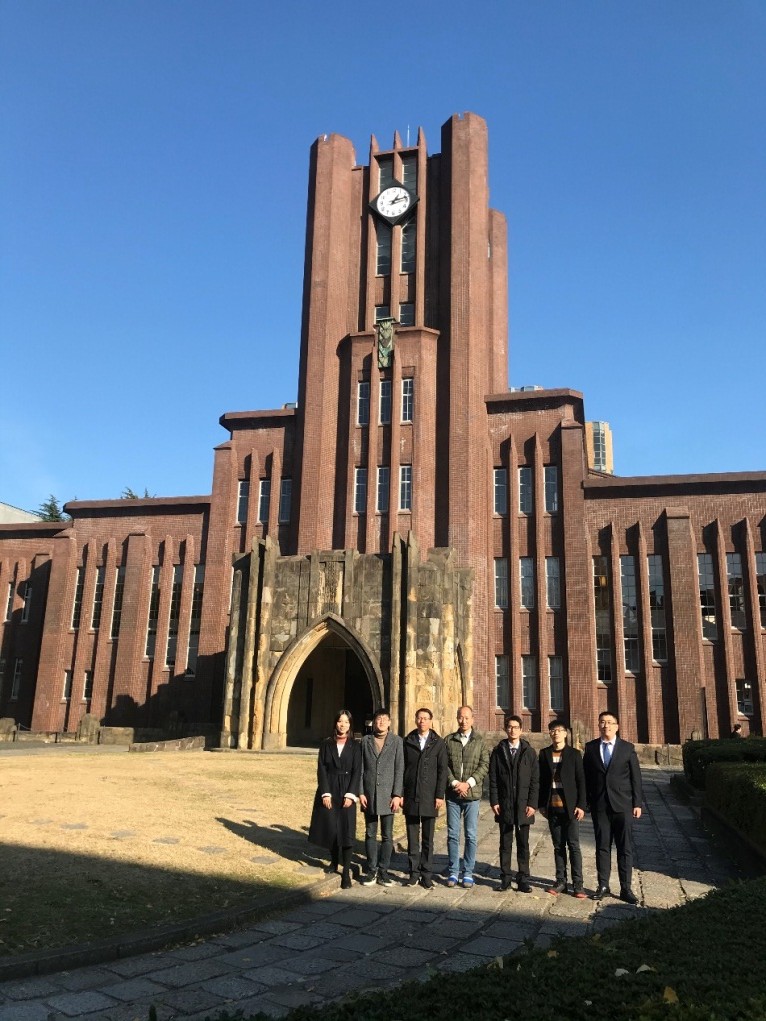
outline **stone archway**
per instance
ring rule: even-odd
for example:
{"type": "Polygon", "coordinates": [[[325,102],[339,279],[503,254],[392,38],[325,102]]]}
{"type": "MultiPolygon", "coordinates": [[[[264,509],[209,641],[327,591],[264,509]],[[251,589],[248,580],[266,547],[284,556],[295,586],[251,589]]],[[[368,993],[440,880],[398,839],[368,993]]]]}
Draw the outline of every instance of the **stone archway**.
{"type": "MultiPolygon", "coordinates": [[[[263,748],[283,748],[289,743],[316,745],[318,739],[328,733],[333,712],[348,700],[363,711],[384,703],[384,685],[379,665],[367,643],[336,614],[327,614],[292,642],[277,664],[268,683],[266,695],[263,748]],[[359,686],[366,687],[366,692],[358,690],[359,686]]],[[[355,731],[364,730],[364,718],[355,722],[355,731]]]]}

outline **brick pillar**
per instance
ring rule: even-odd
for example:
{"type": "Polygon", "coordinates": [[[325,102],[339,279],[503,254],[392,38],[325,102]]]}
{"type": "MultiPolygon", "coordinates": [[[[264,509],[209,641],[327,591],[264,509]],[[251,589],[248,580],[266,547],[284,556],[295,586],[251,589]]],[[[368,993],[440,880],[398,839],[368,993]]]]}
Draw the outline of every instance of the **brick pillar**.
{"type": "Polygon", "coordinates": [[[43,627],[34,710],[32,716],[31,729],[38,731],[58,729],[60,718],[60,706],[65,670],[70,667],[71,641],[70,628],[75,586],[78,555],[76,537],[68,528],[54,537],[45,619],[43,627]]]}
{"type": "Polygon", "coordinates": [[[135,532],[128,536],[124,565],[125,575],[120,631],[117,646],[114,683],[112,693],[112,703],[107,709],[110,725],[134,725],[139,717],[137,709],[145,705],[146,691],[145,679],[148,665],[145,655],[148,615],[151,592],[153,551],[151,538],[143,532],[135,532]]]}

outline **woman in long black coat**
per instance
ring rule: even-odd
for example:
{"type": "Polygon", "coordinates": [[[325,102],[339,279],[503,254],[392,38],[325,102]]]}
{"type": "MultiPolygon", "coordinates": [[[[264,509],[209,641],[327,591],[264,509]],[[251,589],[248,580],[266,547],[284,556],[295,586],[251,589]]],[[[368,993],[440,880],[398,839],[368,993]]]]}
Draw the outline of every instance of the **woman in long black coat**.
{"type": "Polygon", "coordinates": [[[336,716],[333,735],[322,741],[319,749],[317,771],[318,785],[313,807],[309,832],[309,841],[329,850],[331,854],[330,871],[336,871],[340,861],[343,868],[341,886],[344,890],[351,887],[350,864],[356,829],[356,809],[361,779],[361,752],[359,744],[354,740],[352,716],[348,710],[340,710],[336,716]]]}

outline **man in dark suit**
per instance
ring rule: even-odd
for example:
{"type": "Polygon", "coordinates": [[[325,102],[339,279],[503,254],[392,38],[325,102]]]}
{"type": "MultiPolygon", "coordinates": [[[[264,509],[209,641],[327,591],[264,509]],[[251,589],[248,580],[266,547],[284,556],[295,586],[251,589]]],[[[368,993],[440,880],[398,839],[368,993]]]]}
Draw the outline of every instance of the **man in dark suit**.
{"type": "Polygon", "coordinates": [[[567,744],[567,728],[563,720],[552,720],[548,727],[552,744],[542,749],[539,755],[540,779],[539,810],[547,818],[553,844],[556,873],[556,881],[546,892],[555,896],[567,891],[567,848],[569,852],[569,859],[574,897],[584,899],[582,860],[579,837],[579,824],[584,816],[587,800],[582,756],[580,752],[567,744]]]}
{"type": "Polygon", "coordinates": [[[448,770],[446,746],[442,738],[432,729],[433,715],[429,708],[419,708],[416,713],[416,728],[404,740],[404,771],[403,790],[410,875],[406,885],[413,886],[419,883],[426,889],[433,889],[433,846],[436,816],[444,806],[448,770]]]}
{"type": "Polygon", "coordinates": [[[517,890],[522,893],[531,893],[530,874],[529,828],[533,823],[538,802],[539,780],[538,760],[534,750],[522,736],[522,721],[519,716],[508,714],[504,720],[507,738],[497,745],[490,758],[489,776],[490,784],[490,803],[499,827],[499,850],[501,879],[499,890],[504,891],[510,889],[512,880],[512,849],[515,836],[517,853],[517,890]]]}
{"type": "Polygon", "coordinates": [[[599,714],[599,729],[600,737],[586,744],[583,757],[588,801],[594,824],[598,885],[592,899],[599,901],[610,894],[609,883],[611,868],[611,843],[616,845],[621,900],[636,905],[637,899],[631,888],[632,876],[632,823],[641,817],[642,789],[641,775],[634,745],[618,738],[619,720],[613,712],[605,711],[599,714]]]}

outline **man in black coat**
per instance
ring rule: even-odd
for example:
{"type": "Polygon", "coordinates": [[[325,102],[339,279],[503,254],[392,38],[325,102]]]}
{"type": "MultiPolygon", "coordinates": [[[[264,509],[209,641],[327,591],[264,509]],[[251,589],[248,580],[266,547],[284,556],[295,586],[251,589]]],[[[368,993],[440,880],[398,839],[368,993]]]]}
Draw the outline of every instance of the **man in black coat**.
{"type": "Polygon", "coordinates": [[[447,752],[443,739],[432,729],[433,715],[429,708],[419,708],[416,713],[416,728],[404,740],[404,809],[406,824],[410,875],[407,885],[414,886],[419,882],[425,889],[433,889],[433,846],[436,816],[444,806],[447,777],[447,752]]]}
{"type": "Polygon", "coordinates": [[[490,801],[499,829],[501,880],[499,890],[510,889],[512,878],[512,850],[514,835],[516,840],[518,872],[516,877],[519,892],[530,893],[529,828],[533,822],[538,803],[539,783],[539,771],[537,755],[527,741],[522,739],[522,721],[518,715],[507,715],[504,722],[507,738],[497,745],[490,758],[490,801]]]}
{"type": "Polygon", "coordinates": [[[642,785],[640,769],[634,745],[618,737],[619,721],[615,713],[604,711],[599,714],[599,727],[600,737],[586,744],[583,758],[589,807],[592,814],[596,844],[596,856],[598,883],[593,899],[599,901],[610,893],[609,884],[611,869],[611,843],[616,845],[621,900],[636,905],[637,899],[632,890],[632,822],[640,818],[642,811],[642,785]]]}
{"type": "Polygon", "coordinates": [[[567,891],[567,848],[569,852],[569,859],[574,897],[584,899],[582,860],[579,838],[579,822],[584,817],[587,801],[584,771],[581,753],[567,744],[567,727],[562,720],[552,720],[548,727],[552,745],[541,750],[539,757],[540,776],[539,809],[547,818],[553,844],[556,873],[556,882],[546,891],[553,896],[567,891]]]}

